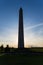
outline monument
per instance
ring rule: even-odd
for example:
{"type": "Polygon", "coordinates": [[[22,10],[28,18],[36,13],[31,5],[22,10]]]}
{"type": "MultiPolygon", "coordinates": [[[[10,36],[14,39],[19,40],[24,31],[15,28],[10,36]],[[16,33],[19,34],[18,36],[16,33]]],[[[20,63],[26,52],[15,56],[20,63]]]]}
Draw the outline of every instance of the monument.
{"type": "Polygon", "coordinates": [[[24,30],[23,25],[23,10],[24,9],[20,8],[19,13],[19,23],[18,34],[18,48],[24,48],[24,31],[23,28],[24,30]]]}

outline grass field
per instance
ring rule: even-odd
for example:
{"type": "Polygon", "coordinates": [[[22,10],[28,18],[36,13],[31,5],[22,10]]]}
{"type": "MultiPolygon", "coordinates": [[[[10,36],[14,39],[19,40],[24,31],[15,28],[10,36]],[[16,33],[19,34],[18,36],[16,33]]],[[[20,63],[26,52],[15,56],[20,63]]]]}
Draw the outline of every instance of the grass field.
{"type": "Polygon", "coordinates": [[[30,48],[30,50],[38,52],[43,52],[43,47],[35,47],[37,48],[34,47],[32,48],[30,48]]]}
{"type": "Polygon", "coordinates": [[[35,54],[4,54],[0,55],[0,65],[43,65],[43,55],[37,54],[39,55],[35,54]]]}

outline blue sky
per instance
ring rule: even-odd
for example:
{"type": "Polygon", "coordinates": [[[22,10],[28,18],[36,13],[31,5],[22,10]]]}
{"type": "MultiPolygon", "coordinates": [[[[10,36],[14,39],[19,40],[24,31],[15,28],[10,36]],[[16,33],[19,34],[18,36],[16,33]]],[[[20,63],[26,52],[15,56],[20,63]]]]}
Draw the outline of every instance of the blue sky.
{"type": "Polygon", "coordinates": [[[4,44],[5,47],[6,44],[10,44],[8,45],[11,46],[17,47],[18,43],[17,44],[18,40],[18,28],[19,14],[19,10],[21,6],[23,9],[23,15],[24,29],[24,35],[25,39],[24,37],[25,45],[25,47],[36,46],[40,46],[38,47],[43,46],[43,0],[0,0],[0,45],[3,44],[4,44]]]}

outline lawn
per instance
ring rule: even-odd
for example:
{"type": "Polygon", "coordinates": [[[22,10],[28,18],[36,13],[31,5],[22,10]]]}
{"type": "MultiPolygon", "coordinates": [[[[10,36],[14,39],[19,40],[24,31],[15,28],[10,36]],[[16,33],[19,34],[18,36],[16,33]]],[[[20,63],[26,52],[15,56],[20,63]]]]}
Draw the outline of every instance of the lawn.
{"type": "Polygon", "coordinates": [[[37,54],[2,54],[4,55],[0,56],[0,65],[43,65],[43,55],[37,54]]]}

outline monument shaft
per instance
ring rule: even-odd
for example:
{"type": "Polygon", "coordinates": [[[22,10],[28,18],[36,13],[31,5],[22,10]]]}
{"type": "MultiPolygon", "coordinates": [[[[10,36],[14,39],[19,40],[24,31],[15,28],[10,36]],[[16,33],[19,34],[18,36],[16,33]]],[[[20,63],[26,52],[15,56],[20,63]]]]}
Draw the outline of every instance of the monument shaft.
{"type": "Polygon", "coordinates": [[[18,37],[18,48],[24,48],[24,35],[23,24],[23,12],[22,8],[20,8],[19,13],[19,26],[18,37]]]}

